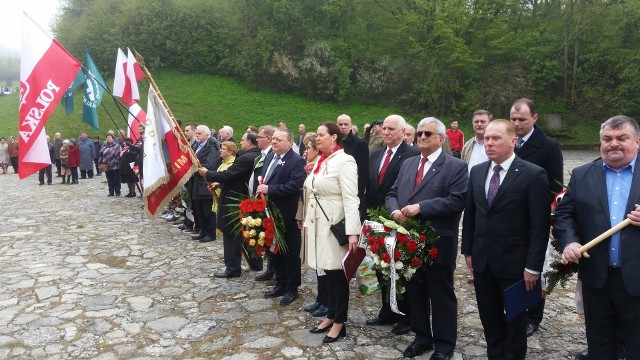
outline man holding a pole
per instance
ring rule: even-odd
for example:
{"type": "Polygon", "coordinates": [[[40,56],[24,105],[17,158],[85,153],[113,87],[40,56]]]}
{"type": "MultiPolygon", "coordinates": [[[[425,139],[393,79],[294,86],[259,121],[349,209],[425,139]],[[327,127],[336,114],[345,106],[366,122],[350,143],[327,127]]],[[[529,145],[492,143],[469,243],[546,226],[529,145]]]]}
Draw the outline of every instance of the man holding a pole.
{"type": "Polygon", "coordinates": [[[563,252],[563,262],[579,262],[579,275],[583,285],[583,295],[589,358],[617,360],[619,337],[629,359],[640,359],[640,270],[640,200],[640,171],[635,171],[638,166],[638,151],[640,147],[640,129],[635,119],[620,115],[609,119],[601,125],[600,136],[601,159],[574,169],[567,191],[555,215],[554,227],[563,252]]]}

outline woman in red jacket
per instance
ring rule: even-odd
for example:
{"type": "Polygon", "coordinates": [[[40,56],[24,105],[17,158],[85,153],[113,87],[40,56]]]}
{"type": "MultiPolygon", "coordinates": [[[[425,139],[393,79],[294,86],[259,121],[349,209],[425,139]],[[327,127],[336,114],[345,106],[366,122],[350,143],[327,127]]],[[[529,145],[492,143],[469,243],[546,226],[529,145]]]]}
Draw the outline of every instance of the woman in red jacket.
{"type": "Polygon", "coordinates": [[[67,182],[69,184],[78,184],[78,168],[80,164],[80,152],[75,140],[70,140],[68,154],[68,166],[71,171],[71,183],[68,178],[67,182]]]}

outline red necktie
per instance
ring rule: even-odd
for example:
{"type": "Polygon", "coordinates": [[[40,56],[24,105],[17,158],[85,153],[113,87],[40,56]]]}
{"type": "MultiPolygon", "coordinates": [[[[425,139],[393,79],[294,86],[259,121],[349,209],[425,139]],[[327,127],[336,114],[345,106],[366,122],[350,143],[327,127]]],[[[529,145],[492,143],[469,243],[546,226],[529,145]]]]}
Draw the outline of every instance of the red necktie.
{"type": "Polygon", "coordinates": [[[379,175],[378,180],[380,185],[382,183],[384,176],[386,172],[391,158],[393,154],[392,150],[390,149],[388,149],[387,154],[385,158],[381,169],[379,175]]]}
{"type": "Polygon", "coordinates": [[[422,157],[420,166],[417,172],[415,181],[414,190],[417,188],[421,181],[423,177],[424,168],[425,164],[428,159],[429,158],[423,157],[422,157]]]}

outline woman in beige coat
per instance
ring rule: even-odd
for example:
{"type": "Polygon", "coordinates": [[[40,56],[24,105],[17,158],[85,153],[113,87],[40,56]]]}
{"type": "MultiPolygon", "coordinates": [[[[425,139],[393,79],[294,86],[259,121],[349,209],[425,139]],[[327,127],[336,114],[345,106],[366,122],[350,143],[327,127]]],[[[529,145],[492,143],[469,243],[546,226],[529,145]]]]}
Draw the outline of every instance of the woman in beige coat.
{"type": "Polygon", "coordinates": [[[314,268],[324,269],[327,277],[328,293],[328,315],[316,328],[309,330],[313,333],[321,333],[329,331],[323,340],[324,343],[331,343],[346,335],[346,327],[344,323],[347,318],[349,295],[349,286],[342,269],[341,261],[348,250],[355,251],[361,226],[358,209],[359,205],[357,179],[357,166],[354,159],[340,148],[342,138],[339,127],[334,123],[326,122],[318,128],[316,143],[321,156],[304,183],[304,189],[307,197],[304,202],[306,206],[304,221],[299,221],[299,225],[303,226],[307,236],[307,249],[306,260],[308,265],[314,268]],[[346,232],[349,237],[349,244],[341,247],[330,230],[330,226],[345,218],[346,232]]]}

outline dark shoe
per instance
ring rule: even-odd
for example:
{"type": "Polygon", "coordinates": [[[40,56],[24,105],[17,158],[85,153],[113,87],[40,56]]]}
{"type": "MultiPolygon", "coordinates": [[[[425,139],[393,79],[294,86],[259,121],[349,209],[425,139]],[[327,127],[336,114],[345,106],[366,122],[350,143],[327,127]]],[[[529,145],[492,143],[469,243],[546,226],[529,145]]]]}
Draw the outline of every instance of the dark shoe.
{"type": "Polygon", "coordinates": [[[346,324],[343,324],[343,325],[337,337],[334,338],[327,335],[323,338],[323,343],[327,344],[328,343],[332,343],[336,341],[340,338],[342,337],[346,337],[346,324]]]}
{"type": "Polygon", "coordinates": [[[133,193],[128,193],[128,194],[124,196],[126,197],[134,197],[137,195],[135,193],[131,194],[133,193]]]}
{"type": "Polygon", "coordinates": [[[216,239],[210,236],[205,236],[204,238],[200,239],[199,240],[200,244],[201,243],[211,242],[215,240],[216,239]]]}
{"type": "Polygon", "coordinates": [[[399,323],[395,325],[391,331],[393,334],[398,335],[403,335],[408,333],[411,331],[411,327],[408,325],[406,325],[400,324],[399,323]]]}
{"type": "Polygon", "coordinates": [[[403,353],[403,357],[405,357],[412,358],[420,355],[427,351],[429,351],[433,349],[433,344],[429,344],[417,343],[414,342],[408,346],[404,351],[403,353]]]}
{"type": "Polygon", "coordinates": [[[275,272],[267,270],[261,274],[257,275],[254,279],[257,281],[266,281],[271,280],[275,272]]]}
{"type": "Polygon", "coordinates": [[[315,303],[308,305],[303,308],[304,311],[311,313],[315,312],[321,305],[320,303],[316,302],[315,303]]]}
{"type": "Polygon", "coordinates": [[[314,334],[327,332],[328,331],[330,330],[333,324],[332,322],[331,324],[330,324],[324,328],[315,327],[315,328],[309,330],[309,332],[314,334]]]}
{"type": "Polygon", "coordinates": [[[181,230],[186,230],[186,227],[184,225],[180,225],[179,227],[178,225],[178,229],[181,230]]]}
{"type": "Polygon", "coordinates": [[[271,290],[267,292],[264,293],[264,297],[267,298],[272,298],[279,297],[285,295],[286,291],[286,290],[284,287],[280,286],[276,286],[271,290]]]}
{"type": "Polygon", "coordinates": [[[538,329],[539,327],[539,325],[533,324],[528,324],[527,327],[526,331],[527,337],[529,337],[533,335],[538,329]]]}
{"type": "Polygon", "coordinates": [[[280,305],[285,306],[290,304],[294,302],[299,296],[298,292],[289,292],[285,294],[280,301],[280,305]]]}
{"type": "Polygon", "coordinates": [[[115,196],[121,196],[121,193],[116,193],[115,196]]]}
{"type": "Polygon", "coordinates": [[[44,185],[46,183],[42,182],[40,183],[38,184],[40,185],[44,185]]]}
{"type": "Polygon", "coordinates": [[[430,360],[449,360],[452,358],[453,354],[453,352],[452,352],[449,354],[444,354],[436,350],[432,355],[431,354],[430,360]]]}
{"type": "Polygon", "coordinates": [[[114,194],[109,193],[111,194],[106,195],[110,197],[114,196],[114,194]]]}
{"type": "Polygon", "coordinates": [[[384,319],[378,317],[371,319],[370,319],[366,321],[366,325],[369,326],[378,326],[394,324],[397,321],[392,320],[384,319]]]}
{"type": "Polygon", "coordinates": [[[315,317],[325,317],[328,313],[328,308],[325,306],[320,306],[317,310],[312,313],[312,316],[315,317]]]}
{"type": "Polygon", "coordinates": [[[185,233],[187,233],[191,234],[195,233],[199,234],[201,232],[198,230],[196,230],[189,228],[185,229],[182,231],[185,233]]]}
{"type": "Polygon", "coordinates": [[[207,236],[204,234],[197,234],[192,236],[192,240],[200,240],[205,238],[207,236]]]}
{"type": "Polygon", "coordinates": [[[241,273],[239,271],[234,273],[235,272],[229,272],[229,271],[225,269],[225,270],[214,274],[214,277],[219,278],[233,278],[240,277],[241,275],[241,273]]]}
{"type": "Polygon", "coordinates": [[[577,356],[578,359],[581,360],[588,360],[588,348],[583,351],[578,353],[577,356]]]}

